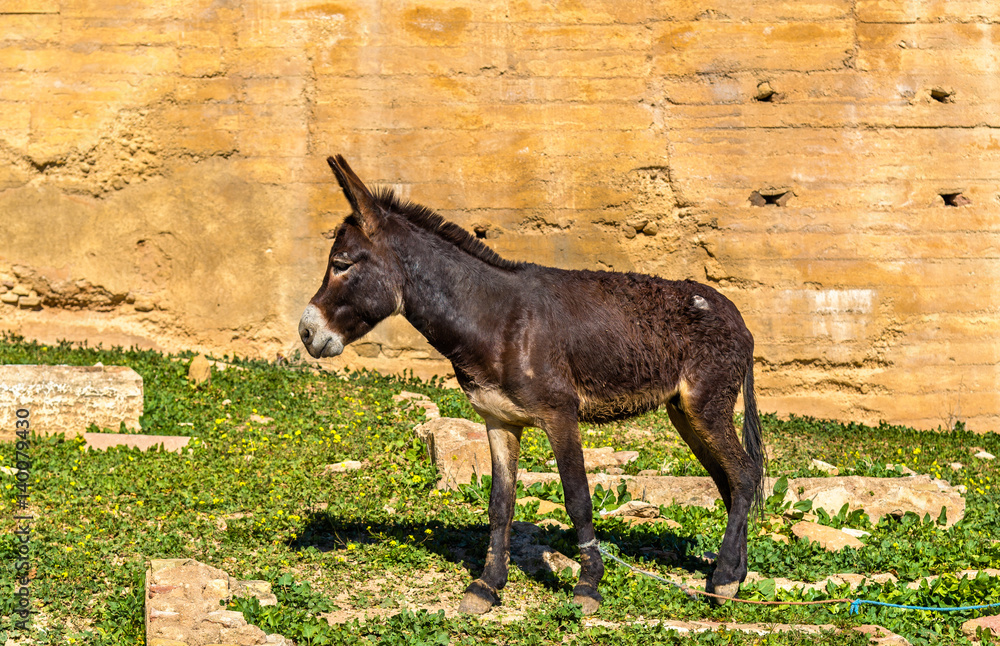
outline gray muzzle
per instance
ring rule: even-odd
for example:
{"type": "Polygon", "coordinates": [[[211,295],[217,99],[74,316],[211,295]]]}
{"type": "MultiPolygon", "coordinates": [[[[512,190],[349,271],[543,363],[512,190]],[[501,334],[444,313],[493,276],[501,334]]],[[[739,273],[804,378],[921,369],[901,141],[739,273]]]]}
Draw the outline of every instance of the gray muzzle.
{"type": "Polygon", "coordinates": [[[343,352],[344,344],[342,337],[328,328],[326,319],[318,308],[311,303],[305,310],[300,320],[298,328],[300,337],[310,355],[315,358],[332,357],[338,356],[343,352]]]}

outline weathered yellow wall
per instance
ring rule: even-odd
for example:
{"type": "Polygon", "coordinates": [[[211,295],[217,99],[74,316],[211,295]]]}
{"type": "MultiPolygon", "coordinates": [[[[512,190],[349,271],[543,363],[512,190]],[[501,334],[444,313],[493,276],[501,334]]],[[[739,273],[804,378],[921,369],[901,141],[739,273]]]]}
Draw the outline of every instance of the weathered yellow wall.
{"type": "MultiPolygon", "coordinates": [[[[758,389],[763,410],[934,427],[964,420],[975,430],[1000,430],[1000,45],[1000,4],[990,0],[677,0],[661,2],[505,0],[342,2],[175,0],[1,0],[0,10],[0,279],[41,296],[41,310],[0,304],[0,326],[42,339],[64,338],[271,356],[297,348],[295,322],[320,280],[329,241],[323,238],[347,212],[323,159],[343,152],[365,180],[385,183],[463,225],[485,231],[488,243],[506,256],[561,266],[643,271],[712,283],[740,305],[757,340],[758,389]],[[795,192],[784,206],[752,206],[751,192],[772,187],[795,192]],[[972,204],[946,207],[939,194],[960,191],[972,204]]],[[[388,369],[447,370],[404,321],[390,321],[348,352],[346,361],[388,369]]]]}

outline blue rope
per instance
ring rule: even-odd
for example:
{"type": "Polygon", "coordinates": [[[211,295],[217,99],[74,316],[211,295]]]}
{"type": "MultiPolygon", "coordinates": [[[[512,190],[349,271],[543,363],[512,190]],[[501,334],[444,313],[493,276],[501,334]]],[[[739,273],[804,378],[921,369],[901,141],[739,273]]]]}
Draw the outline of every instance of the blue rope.
{"type": "Polygon", "coordinates": [[[976,610],[996,607],[1000,607],[1000,603],[987,604],[983,605],[956,607],[931,607],[895,604],[883,602],[857,599],[851,602],[850,613],[852,615],[859,613],[859,606],[863,604],[902,609],[911,610],[918,610],[942,612],[947,612],[976,610]]]}

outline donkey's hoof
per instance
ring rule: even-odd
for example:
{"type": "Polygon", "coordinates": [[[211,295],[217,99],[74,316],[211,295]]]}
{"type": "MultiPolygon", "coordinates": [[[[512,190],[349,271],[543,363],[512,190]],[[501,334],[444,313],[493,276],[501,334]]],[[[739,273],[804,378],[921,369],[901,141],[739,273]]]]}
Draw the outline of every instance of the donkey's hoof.
{"type": "Polygon", "coordinates": [[[494,605],[499,605],[500,601],[496,593],[489,588],[485,583],[477,580],[468,586],[459,608],[459,613],[479,615],[484,614],[490,610],[494,605]]]}
{"type": "Polygon", "coordinates": [[[597,612],[603,599],[599,592],[594,588],[590,586],[578,586],[574,590],[573,603],[577,604],[581,606],[583,615],[591,615],[597,612]]]}
{"type": "Polygon", "coordinates": [[[726,603],[727,599],[731,598],[735,598],[739,591],[740,585],[740,581],[736,581],[726,584],[715,586],[710,592],[725,598],[711,597],[712,601],[717,605],[722,605],[726,603]]]}

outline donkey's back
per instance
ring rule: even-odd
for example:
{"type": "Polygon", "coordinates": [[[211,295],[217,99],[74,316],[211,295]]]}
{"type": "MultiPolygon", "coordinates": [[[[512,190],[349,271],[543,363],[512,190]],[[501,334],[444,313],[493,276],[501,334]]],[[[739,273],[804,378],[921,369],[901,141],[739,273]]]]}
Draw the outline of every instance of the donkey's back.
{"type": "Polygon", "coordinates": [[[693,281],[673,281],[643,274],[594,271],[574,271],[537,267],[526,270],[526,282],[532,285],[534,298],[548,301],[546,324],[538,330],[552,341],[546,353],[557,353],[565,360],[566,376],[571,379],[580,399],[579,418],[584,421],[605,422],[641,414],[678,398],[682,388],[703,387],[706,379],[727,381],[738,392],[752,359],[753,339],[734,303],[712,288],[693,281]]]}

